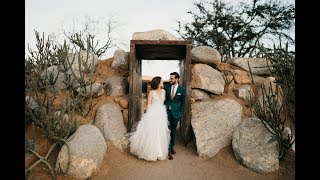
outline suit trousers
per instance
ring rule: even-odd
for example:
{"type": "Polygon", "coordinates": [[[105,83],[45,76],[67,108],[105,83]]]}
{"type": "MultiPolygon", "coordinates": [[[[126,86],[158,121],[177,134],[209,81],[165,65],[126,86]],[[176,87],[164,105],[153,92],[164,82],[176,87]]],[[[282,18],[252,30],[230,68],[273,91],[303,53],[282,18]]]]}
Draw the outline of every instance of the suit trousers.
{"type": "Polygon", "coordinates": [[[174,118],[174,117],[171,110],[168,110],[168,128],[169,128],[171,132],[170,133],[170,137],[171,137],[168,150],[170,151],[168,152],[172,151],[175,144],[175,140],[176,128],[178,123],[180,119],[181,118],[174,118]]]}

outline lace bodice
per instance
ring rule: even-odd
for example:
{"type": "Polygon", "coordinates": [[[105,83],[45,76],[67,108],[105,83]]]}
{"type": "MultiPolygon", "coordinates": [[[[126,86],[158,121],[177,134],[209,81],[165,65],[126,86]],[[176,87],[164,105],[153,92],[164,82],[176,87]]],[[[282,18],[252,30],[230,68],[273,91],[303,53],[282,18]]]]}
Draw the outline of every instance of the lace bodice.
{"type": "Polygon", "coordinates": [[[152,98],[152,104],[157,103],[163,104],[165,99],[165,92],[166,91],[162,90],[161,95],[160,94],[159,95],[157,91],[153,90],[151,90],[152,98]]]}

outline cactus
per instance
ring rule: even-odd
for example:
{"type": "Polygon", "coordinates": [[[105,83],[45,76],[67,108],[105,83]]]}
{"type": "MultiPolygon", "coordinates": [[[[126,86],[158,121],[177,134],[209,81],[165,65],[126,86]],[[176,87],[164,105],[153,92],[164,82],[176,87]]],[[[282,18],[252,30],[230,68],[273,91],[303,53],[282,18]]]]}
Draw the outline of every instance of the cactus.
{"type": "MultiPolygon", "coordinates": [[[[97,51],[93,45],[94,36],[89,34],[88,38],[81,45],[74,41],[69,45],[65,39],[63,44],[54,44],[49,37],[45,40],[44,33],[40,36],[39,32],[35,32],[37,42],[36,46],[38,50],[34,51],[28,47],[29,54],[25,60],[25,94],[34,99],[38,106],[37,108],[30,107],[30,100],[25,100],[25,125],[33,124],[31,125],[38,127],[44,137],[50,140],[53,145],[44,157],[40,156],[32,147],[26,145],[26,150],[37,156],[39,160],[29,167],[25,169],[25,175],[26,179],[30,178],[30,173],[32,173],[32,169],[42,162],[47,165],[54,180],[56,177],[56,173],[48,161],[48,158],[54,148],[61,148],[64,143],[68,147],[69,159],[67,171],[61,173],[64,174],[68,173],[70,162],[70,152],[69,147],[66,141],[75,131],[81,124],[74,118],[74,114],[77,110],[85,117],[89,114],[97,103],[93,103],[93,98],[106,84],[106,75],[103,79],[102,85],[94,92],[88,94],[87,91],[92,91],[92,86],[95,82],[97,78],[91,70],[90,64],[87,66],[89,51],[98,55],[98,57],[108,49],[113,41],[109,39],[107,44],[97,51]],[[65,101],[58,105],[53,104],[58,94],[61,98],[61,92],[49,92],[56,82],[58,77],[62,73],[65,77],[65,83],[67,87],[65,101]],[[87,56],[81,59],[80,53],[76,53],[80,70],[78,77],[72,68],[76,55],[70,63],[68,54],[74,51],[70,48],[75,45],[78,46],[84,46],[79,49],[87,51],[87,56]],[[46,72],[46,69],[51,66],[58,66],[58,74],[50,73],[46,72]],[[76,91],[79,87],[81,89],[80,94],[76,91]],[[81,66],[84,66],[84,71],[81,71],[81,66]],[[57,111],[61,111],[59,115],[56,114],[57,111]],[[64,117],[68,114],[68,118],[64,117]],[[89,94],[86,96],[82,95],[89,94]]],[[[79,34],[74,36],[75,40],[81,38],[79,34]]]]}
{"type": "MultiPolygon", "coordinates": [[[[80,52],[76,53],[78,54],[78,62],[80,71],[79,72],[79,76],[76,75],[73,68],[71,68],[72,65],[75,59],[75,57],[74,55],[71,64],[68,59],[64,62],[66,62],[64,66],[65,69],[70,70],[71,74],[72,75],[70,75],[66,73],[65,72],[67,81],[66,84],[67,86],[72,88],[75,92],[79,87],[82,95],[88,93],[87,86],[89,86],[89,91],[93,90],[92,89],[92,85],[96,82],[97,77],[95,76],[94,76],[93,72],[89,71],[90,67],[86,66],[88,67],[84,68],[88,70],[81,71],[81,67],[82,65],[86,65],[88,60],[88,56],[89,52],[87,50],[87,55],[86,60],[82,60],[81,55],[80,57],[80,52]],[[73,84],[77,83],[80,84],[76,86],[73,84]],[[90,73],[86,75],[85,73],[86,71],[90,73]],[[88,79],[84,78],[88,75],[88,79]],[[73,77],[74,81],[70,81],[73,77]]],[[[89,99],[93,97],[103,88],[105,87],[106,81],[106,76],[104,76],[102,84],[95,92],[91,93],[90,97],[86,97],[89,99]]]]}
{"type": "Polygon", "coordinates": [[[278,99],[280,94],[278,90],[279,85],[277,83],[275,93],[273,90],[270,81],[270,85],[268,93],[267,92],[263,83],[260,86],[260,87],[262,91],[262,104],[258,101],[257,100],[254,104],[254,111],[256,115],[260,120],[266,129],[272,134],[273,138],[273,139],[278,141],[279,155],[279,159],[283,159],[286,155],[288,149],[289,150],[292,145],[294,141],[292,135],[290,134],[289,133],[287,137],[283,137],[283,134],[285,126],[284,127],[287,117],[288,116],[284,116],[284,118],[281,118],[281,112],[283,109],[282,105],[280,104],[278,99]]]}
{"type": "Polygon", "coordinates": [[[283,91],[283,95],[285,104],[284,109],[285,111],[292,120],[295,121],[295,56],[294,52],[289,52],[288,49],[288,44],[286,44],[285,48],[282,48],[280,43],[280,47],[275,47],[274,45],[273,51],[269,52],[268,49],[267,49],[262,46],[260,46],[261,52],[263,52],[266,57],[271,61],[270,69],[271,73],[275,78],[277,83],[281,85],[283,91]]]}
{"type": "MultiPolygon", "coordinates": [[[[66,81],[64,82],[70,90],[71,87],[72,93],[73,104],[76,110],[82,114],[82,116],[86,117],[97,103],[93,104],[92,100],[99,91],[103,88],[105,88],[106,82],[106,76],[103,77],[103,81],[101,86],[94,92],[92,92],[92,86],[95,82],[97,78],[92,71],[89,71],[91,67],[86,66],[88,59],[89,51],[87,50],[87,56],[84,58],[81,57],[80,52],[75,53],[71,61],[68,58],[68,53],[70,46],[67,46],[65,41],[64,44],[60,48],[60,54],[59,58],[61,59],[60,65],[65,72],[66,81]],[[72,67],[72,66],[77,56],[78,62],[80,71],[78,76],[72,67]],[[81,71],[83,65],[85,66],[85,70],[81,71]],[[77,88],[81,89],[79,93],[77,93],[77,88]],[[89,90],[92,93],[88,93],[89,90]],[[88,74],[85,73],[88,72],[88,74]],[[86,87],[89,86],[89,88],[86,87]]],[[[88,43],[89,39],[87,39],[87,49],[91,49],[90,43],[88,43]]]]}
{"type": "Polygon", "coordinates": [[[83,117],[86,117],[97,103],[97,101],[94,105],[93,102],[92,98],[87,99],[87,98],[82,96],[78,94],[74,96],[73,96],[72,100],[73,100],[72,104],[74,105],[75,109],[76,110],[81,113],[83,117]]]}
{"type": "MultiPolygon", "coordinates": [[[[59,144],[60,146],[64,143],[66,143],[66,139],[75,132],[75,131],[80,125],[80,123],[72,118],[73,114],[74,108],[69,105],[71,104],[67,101],[61,105],[60,110],[60,115],[56,116],[54,113],[52,105],[52,95],[50,98],[46,93],[42,101],[37,95],[37,101],[41,108],[37,108],[32,111],[29,107],[29,114],[32,118],[33,122],[35,122],[41,129],[42,134],[50,140],[55,142],[48,152],[45,157],[40,156],[37,152],[30,148],[27,150],[29,151],[37,156],[39,160],[25,170],[25,176],[28,177],[32,171],[33,168],[42,162],[46,164],[50,171],[52,175],[53,179],[56,179],[56,175],[52,167],[48,162],[48,158],[53,149],[59,144]],[[63,115],[68,112],[70,116],[66,119],[63,115]]],[[[68,145],[66,144],[68,148],[69,158],[68,166],[70,163],[70,151],[68,145]]]]}
{"type": "Polygon", "coordinates": [[[50,40],[49,35],[46,41],[43,32],[42,34],[42,38],[40,37],[39,32],[35,31],[35,34],[37,42],[36,47],[37,47],[37,51],[33,51],[28,47],[29,52],[30,54],[28,57],[29,61],[31,59],[33,59],[33,62],[37,64],[41,69],[39,70],[43,70],[47,67],[60,64],[59,63],[57,57],[56,59],[57,46],[50,40]]]}
{"type": "Polygon", "coordinates": [[[48,157],[51,153],[54,148],[55,148],[58,143],[55,143],[50,149],[47,153],[46,156],[43,157],[38,154],[38,153],[31,149],[29,149],[29,151],[36,155],[39,159],[38,161],[37,161],[28,168],[25,171],[25,176],[27,177],[31,175],[29,174],[33,171],[31,170],[40,163],[42,162],[47,165],[47,166],[50,170],[51,176],[52,174],[52,179],[55,180],[56,178],[56,176],[54,170],[48,161],[48,157]]]}
{"type": "Polygon", "coordinates": [[[38,85],[40,89],[44,89],[48,87],[53,88],[54,88],[54,84],[55,84],[59,76],[60,72],[58,70],[58,73],[55,77],[53,72],[48,73],[47,71],[43,71],[45,72],[45,75],[39,78],[38,81],[38,85]]]}
{"type": "Polygon", "coordinates": [[[73,45],[81,50],[86,50],[91,51],[99,57],[109,49],[116,46],[117,44],[122,42],[116,42],[116,40],[115,39],[111,37],[112,30],[114,30],[113,22],[111,18],[108,21],[107,26],[106,35],[105,39],[107,40],[102,47],[98,48],[99,40],[95,41],[96,36],[89,33],[87,29],[87,27],[82,31],[74,33],[69,36],[65,33],[65,35],[73,45]]]}
{"type": "Polygon", "coordinates": [[[54,148],[57,147],[62,146],[62,142],[63,143],[67,146],[68,152],[68,160],[66,172],[62,172],[61,174],[63,175],[68,173],[70,167],[71,159],[70,147],[69,146],[66,142],[66,140],[69,135],[68,133],[63,139],[59,139],[58,141],[53,144],[45,156],[42,156],[32,149],[29,148],[28,151],[36,155],[39,159],[40,160],[38,160],[26,169],[25,170],[25,175],[26,179],[29,179],[32,172],[32,169],[42,162],[43,163],[49,168],[53,180],[56,180],[56,174],[53,167],[51,165],[48,160],[48,158],[54,148]]]}

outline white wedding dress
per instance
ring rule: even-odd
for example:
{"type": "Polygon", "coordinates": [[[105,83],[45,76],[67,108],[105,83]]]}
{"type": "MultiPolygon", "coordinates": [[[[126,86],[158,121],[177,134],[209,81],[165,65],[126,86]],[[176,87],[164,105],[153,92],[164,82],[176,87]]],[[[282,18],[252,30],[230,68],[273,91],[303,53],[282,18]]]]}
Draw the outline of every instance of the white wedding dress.
{"type": "Polygon", "coordinates": [[[165,96],[165,92],[163,89],[161,97],[153,90],[151,90],[150,94],[152,97],[152,102],[150,107],[148,108],[146,113],[142,114],[141,119],[138,124],[135,132],[130,133],[129,142],[130,140],[130,152],[135,155],[142,159],[149,161],[165,160],[168,155],[168,148],[170,141],[170,131],[168,127],[168,122],[167,117],[166,108],[164,104],[165,96]]]}

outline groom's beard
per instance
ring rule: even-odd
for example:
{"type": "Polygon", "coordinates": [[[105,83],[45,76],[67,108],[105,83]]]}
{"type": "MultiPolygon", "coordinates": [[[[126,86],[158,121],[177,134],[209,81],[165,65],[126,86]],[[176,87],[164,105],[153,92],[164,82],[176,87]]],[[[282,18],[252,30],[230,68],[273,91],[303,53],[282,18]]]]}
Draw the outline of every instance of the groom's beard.
{"type": "Polygon", "coordinates": [[[170,83],[171,85],[175,85],[177,81],[173,82],[172,80],[170,83]]]}

